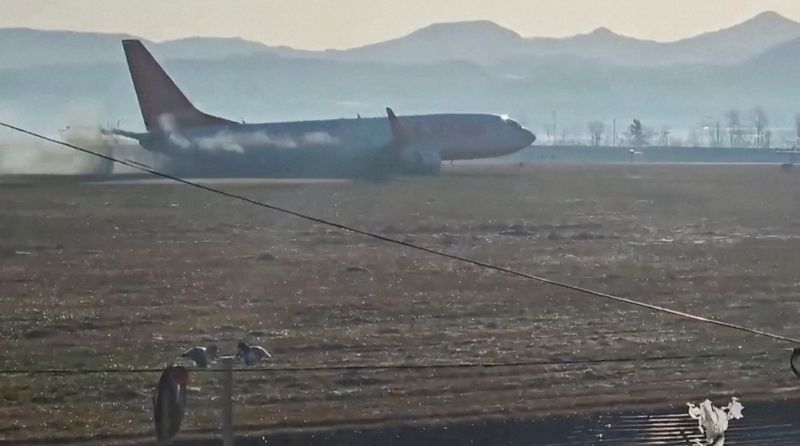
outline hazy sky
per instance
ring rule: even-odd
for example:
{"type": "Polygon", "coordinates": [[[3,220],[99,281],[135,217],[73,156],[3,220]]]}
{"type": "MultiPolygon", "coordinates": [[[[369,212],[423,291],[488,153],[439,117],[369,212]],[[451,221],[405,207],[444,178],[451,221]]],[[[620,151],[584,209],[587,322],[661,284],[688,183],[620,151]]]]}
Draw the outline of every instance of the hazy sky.
{"type": "Polygon", "coordinates": [[[0,27],[25,27],[126,33],[156,40],[193,36],[237,36],[274,45],[281,44],[310,49],[351,47],[397,37],[434,22],[483,19],[488,19],[510,28],[525,36],[565,36],[606,26],[621,34],[657,40],[672,40],[733,25],[766,10],[773,10],[800,22],[800,0],[224,0],[0,0],[0,27]]]}

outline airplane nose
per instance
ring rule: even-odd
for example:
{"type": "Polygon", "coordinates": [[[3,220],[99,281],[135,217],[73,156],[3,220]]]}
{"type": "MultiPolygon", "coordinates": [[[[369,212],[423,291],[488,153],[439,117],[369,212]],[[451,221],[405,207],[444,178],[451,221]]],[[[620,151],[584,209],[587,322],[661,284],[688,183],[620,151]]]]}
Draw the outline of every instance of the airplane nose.
{"type": "Polygon", "coordinates": [[[531,132],[527,130],[523,129],[522,132],[522,136],[521,138],[523,142],[524,146],[528,146],[532,144],[536,141],[536,135],[531,132]]]}

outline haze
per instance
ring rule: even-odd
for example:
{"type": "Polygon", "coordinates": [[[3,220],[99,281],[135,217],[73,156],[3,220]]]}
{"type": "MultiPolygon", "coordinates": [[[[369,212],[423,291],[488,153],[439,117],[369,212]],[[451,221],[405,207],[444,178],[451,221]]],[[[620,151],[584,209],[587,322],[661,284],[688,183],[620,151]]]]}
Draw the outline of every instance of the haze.
{"type": "Polygon", "coordinates": [[[603,26],[622,34],[645,39],[669,41],[733,25],[766,10],[773,10],[791,19],[800,20],[800,2],[793,0],[609,0],[601,2],[593,0],[500,0],[492,2],[481,0],[403,0],[293,0],[236,0],[221,2],[210,0],[145,0],[134,2],[118,0],[4,0],[0,27],[21,27],[126,33],[159,40],[196,36],[234,36],[274,45],[286,45],[303,49],[348,48],[393,38],[435,22],[486,19],[512,29],[525,36],[564,36],[588,31],[603,26]]]}

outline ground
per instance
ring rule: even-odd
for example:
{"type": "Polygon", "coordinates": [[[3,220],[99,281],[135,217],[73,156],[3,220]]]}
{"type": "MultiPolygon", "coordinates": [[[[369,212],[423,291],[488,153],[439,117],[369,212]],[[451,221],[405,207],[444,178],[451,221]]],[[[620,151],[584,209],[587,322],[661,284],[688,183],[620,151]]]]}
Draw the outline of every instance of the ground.
{"type": "MultiPolygon", "coordinates": [[[[348,364],[531,361],[551,364],[489,369],[441,369],[347,372],[237,373],[234,414],[239,431],[439,418],[535,416],[685,406],[685,402],[736,395],[744,401],[792,399],[800,382],[789,370],[790,344],[587,296],[376,241],[178,185],[79,184],[63,181],[0,185],[0,369],[162,367],[190,346],[214,342],[230,354],[240,339],[270,348],[274,366],[316,366],[348,364]]],[[[799,173],[768,166],[646,166],[544,167],[455,165],[439,177],[399,179],[388,183],[220,184],[220,188],[421,245],[622,296],[793,337],[800,337],[800,238],[799,173]]],[[[157,373],[41,376],[0,374],[0,439],[9,442],[101,436],[132,438],[151,435],[151,396],[157,373]]],[[[186,431],[206,432],[217,428],[217,379],[212,373],[194,373],[186,431]]]]}

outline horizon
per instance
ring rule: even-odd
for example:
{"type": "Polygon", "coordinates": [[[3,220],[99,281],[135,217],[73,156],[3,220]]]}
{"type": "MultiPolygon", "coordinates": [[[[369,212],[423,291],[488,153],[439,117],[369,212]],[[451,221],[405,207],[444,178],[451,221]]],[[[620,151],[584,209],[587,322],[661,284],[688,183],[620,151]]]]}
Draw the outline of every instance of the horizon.
{"type": "MultiPolygon", "coordinates": [[[[6,0],[6,12],[0,19],[0,27],[45,30],[126,34],[154,41],[175,40],[194,37],[239,38],[272,46],[285,46],[305,50],[347,49],[398,38],[434,24],[482,21],[489,21],[517,33],[525,38],[560,38],[589,33],[600,28],[606,28],[619,35],[635,39],[668,42],[680,40],[731,27],[765,13],[773,12],[790,20],[800,22],[800,2],[781,0],[764,1],[757,7],[744,0],[708,0],[699,5],[681,0],[646,7],[624,7],[642,3],[629,0],[608,0],[600,9],[605,12],[586,21],[584,15],[576,16],[570,7],[581,6],[583,13],[596,6],[584,0],[560,1],[558,6],[548,5],[545,15],[530,14],[531,10],[538,11],[537,6],[544,7],[545,2],[518,0],[508,0],[504,2],[517,17],[498,14],[503,5],[487,8],[468,2],[474,8],[464,7],[454,10],[440,7],[454,0],[446,0],[435,6],[428,6],[428,15],[399,16],[398,20],[390,20],[392,26],[385,26],[386,14],[373,15],[385,11],[392,11],[393,7],[381,5],[387,1],[377,1],[355,12],[370,19],[357,21],[356,25],[346,29],[340,27],[335,15],[325,11],[331,5],[316,5],[314,17],[310,18],[299,4],[317,3],[313,0],[300,0],[292,6],[259,2],[246,10],[242,8],[224,8],[220,12],[217,4],[204,9],[196,0],[191,8],[207,12],[180,27],[172,27],[168,21],[179,12],[184,1],[161,4],[146,0],[150,7],[139,2],[134,9],[123,3],[117,3],[118,8],[92,9],[93,17],[87,17],[80,5],[91,5],[98,0],[79,0],[68,3],[41,2],[51,5],[33,14],[28,11],[32,1],[6,0]],[[254,9],[261,13],[264,7],[269,12],[277,12],[261,23],[245,12],[254,9]],[[540,33],[530,31],[542,21],[556,25],[536,28],[540,33]],[[113,23],[122,14],[129,22],[113,23]],[[528,5],[525,14],[519,9],[524,2],[528,5]],[[739,3],[741,8],[730,8],[732,1],[739,3]],[[703,13],[709,9],[718,14],[713,16],[703,13]],[[266,27],[270,20],[281,26],[266,27]],[[660,19],[655,22],[649,20],[654,14],[660,19]],[[236,27],[236,32],[228,31],[230,26],[236,27]],[[627,15],[617,15],[621,11],[627,11],[627,15]]],[[[361,0],[342,0],[349,4],[357,4],[361,0]]],[[[236,0],[239,4],[252,2],[245,0],[236,0]]]]}

